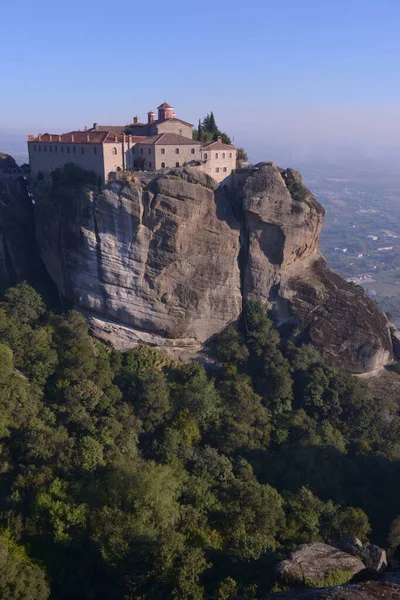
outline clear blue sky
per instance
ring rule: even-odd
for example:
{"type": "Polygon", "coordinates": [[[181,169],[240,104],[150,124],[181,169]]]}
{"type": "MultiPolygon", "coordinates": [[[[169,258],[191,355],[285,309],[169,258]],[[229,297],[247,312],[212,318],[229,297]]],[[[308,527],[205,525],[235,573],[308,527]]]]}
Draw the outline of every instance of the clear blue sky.
{"type": "Polygon", "coordinates": [[[241,142],[268,136],[272,139],[322,141],[344,139],[355,141],[396,143],[400,138],[400,0],[246,0],[184,0],[142,2],[122,0],[70,0],[66,2],[51,0],[23,0],[19,2],[6,1],[1,9],[0,66],[0,132],[17,133],[58,132],[89,125],[95,121],[106,124],[128,123],[136,113],[145,118],[146,112],[165,100],[174,105],[178,116],[193,122],[210,110],[214,111],[219,125],[241,142]]]}

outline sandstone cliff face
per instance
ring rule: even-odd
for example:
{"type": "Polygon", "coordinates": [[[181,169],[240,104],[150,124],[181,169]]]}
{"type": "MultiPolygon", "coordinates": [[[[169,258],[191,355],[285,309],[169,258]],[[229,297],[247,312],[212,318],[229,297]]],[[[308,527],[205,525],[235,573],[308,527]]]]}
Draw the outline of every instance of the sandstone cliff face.
{"type": "Polygon", "coordinates": [[[388,323],[384,314],[360,289],[347,283],[329,268],[318,250],[324,210],[302,183],[301,177],[296,171],[280,169],[271,163],[261,163],[241,176],[241,186],[232,191],[217,189],[215,180],[193,169],[176,169],[166,174],[114,181],[100,191],[89,185],[53,184],[48,180],[37,182],[34,189],[36,204],[36,235],[42,258],[60,293],[87,315],[96,334],[123,350],[142,342],[153,344],[182,358],[193,357],[210,337],[238,318],[247,301],[256,298],[270,304],[278,327],[287,338],[312,342],[331,363],[356,373],[369,372],[380,367],[391,359],[392,348],[388,323]]]}
{"type": "Polygon", "coordinates": [[[36,247],[34,225],[34,212],[29,190],[28,181],[14,160],[8,155],[0,153],[0,291],[4,291],[7,287],[23,280],[36,281],[46,279],[45,269],[42,264],[36,247]]]}
{"type": "Polygon", "coordinates": [[[374,301],[367,296],[362,289],[347,282],[329,268],[324,258],[319,252],[319,235],[323,224],[324,210],[303,184],[300,174],[290,169],[284,171],[268,162],[254,168],[249,174],[243,185],[243,202],[248,240],[244,294],[246,298],[257,298],[270,302],[274,312],[276,323],[286,337],[313,343],[330,363],[355,373],[372,372],[391,360],[392,346],[387,318],[374,301]]]}
{"type": "Polygon", "coordinates": [[[168,348],[199,350],[203,342],[239,316],[242,303],[238,262],[240,226],[235,219],[227,195],[216,191],[216,183],[206,175],[177,170],[148,183],[117,181],[109,184],[102,192],[65,186],[51,190],[50,181],[42,181],[35,190],[37,205],[38,238],[44,262],[62,294],[88,313],[96,333],[123,349],[141,341],[168,348]]]}

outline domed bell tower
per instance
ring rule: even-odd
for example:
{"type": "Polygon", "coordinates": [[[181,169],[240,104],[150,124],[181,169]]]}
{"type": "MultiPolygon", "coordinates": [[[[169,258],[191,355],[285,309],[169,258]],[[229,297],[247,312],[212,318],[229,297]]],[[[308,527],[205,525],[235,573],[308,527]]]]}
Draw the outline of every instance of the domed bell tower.
{"type": "Polygon", "coordinates": [[[167,119],[173,118],[174,112],[173,107],[166,102],[165,102],[158,107],[158,120],[160,121],[164,121],[167,119]]]}

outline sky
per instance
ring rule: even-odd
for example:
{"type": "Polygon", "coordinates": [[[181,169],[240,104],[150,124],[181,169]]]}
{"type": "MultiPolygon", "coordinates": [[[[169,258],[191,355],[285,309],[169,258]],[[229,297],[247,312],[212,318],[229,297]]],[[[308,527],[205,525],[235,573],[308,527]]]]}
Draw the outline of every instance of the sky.
{"type": "Polygon", "coordinates": [[[135,0],[69,0],[65,2],[50,0],[21,0],[7,3],[1,8],[2,33],[0,39],[0,151],[2,140],[45,132],[56,133],[91,126],[94,121],[104,124],[122,124],[130,122],[136,113],[144,120],[147,112],[166,100],[174,106],[177,116],[193,123],[212,110],[219,126],[235,139],[235,144],[247,147],[251,156],[260,160],[264,147],[269,154],[274,148],[287,147],[303,152],[345,146],[360,148],[400,146],[400,0],[245,0],[177,0],[144,2],[135,0]]]}

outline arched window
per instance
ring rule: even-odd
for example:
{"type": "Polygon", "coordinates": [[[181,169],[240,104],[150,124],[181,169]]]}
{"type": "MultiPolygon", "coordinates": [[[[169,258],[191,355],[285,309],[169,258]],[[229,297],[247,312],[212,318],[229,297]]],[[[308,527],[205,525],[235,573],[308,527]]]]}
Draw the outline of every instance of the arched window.
{"type": "Polygon", "coordinates": [[[52,147],[53,146],[49,145],[49,152],[52,152],[52,147]]]}
{"type": "Polygon", "coordinates": [[[59,147],[61,148],[61,153],[65,152],[64,151],[64,146],[59,147]]]}
{"type": "Polygon", "coordinates": [[[76,152],[76,148],[74,145],[73,150],[74,155],[76,152]]]}
{"type": "Polygon", "coordinates": [[[216,159],[218,159],[218,153],[216,153],[215,156],[216,159]]]}
{"type": "Polygon", "coordinates": [[[44,146],[44,152],[48,151],[47,150],[47,146],[45,144],[44,146]]]}
{"type": "Polygon", "coordinates": [[[165,150],[163,147],[161,150],[161,154],[165,155],[163,154],[165,154],[165,150]]]}
{"type": "Polygon", "coordinates": [[[165,166],[165,162],[162,162],[161,164],[161,168],[165,168],[166,164],[165,166]]]}
{"type": "Polygon", "coordinates": [[[116,147],[114,147],[113,150],[113,154],[116,155],[117,155],[118,152],[116,147]]]}
{"type": "Polygon", "coordinates": [[[67,153],[70,153],[70,148],[68,145],[67,149],[67,153]]]}
{"type": "Polygon", "coordinates": [[[191,154],[195,154],[195,150],[193,147],[191,150],[191,154]]]}
{"type": "Polygon", "coordinates": [[[149,155],[151,155],[151,148],[149,148],[148,151],[149,155]]]}
{"type": "Polygon", "coordinates": [[[222,158],[225,159],[226,157],[225,153],[222,153],[222,158]]]}
{"type": "Polygon", "coordinates": [[[176,148],[175,151],[176,154],[179,154],[180,152],[179,148],[176,148]]]}
{"type": "Polygon", "coordinates": [[[177,163],[176,161],[176,167],[179,167],[180,166],[178,161],[177,163]]]}
{"type": "Polygon", "coordinates": [[[81,146],[81,154],[84,154],[84,146],[81,146]]]}
{"type": "Polygon", "coordinates": [[[204,155],[204,159],[207,160],[208,156],[206,152],[204,155]]]}
{"type": "Polygon", "coordinates": [[[39,144],[38,149],[40,153],[41,151],[41,147],[39,144]]]}
{"type": "Polygon", "coordinates": [[[55,153],[59,152],[58,151],[58,147],[56,145],[54,148],[55,153]]]}
{"type": "Polygon", "coordinates": [[[142,153],[142,156],[144,151],[142,147],[141,149],[141,155],[142,153]]]}

